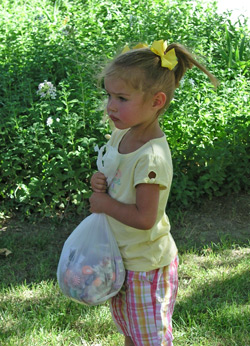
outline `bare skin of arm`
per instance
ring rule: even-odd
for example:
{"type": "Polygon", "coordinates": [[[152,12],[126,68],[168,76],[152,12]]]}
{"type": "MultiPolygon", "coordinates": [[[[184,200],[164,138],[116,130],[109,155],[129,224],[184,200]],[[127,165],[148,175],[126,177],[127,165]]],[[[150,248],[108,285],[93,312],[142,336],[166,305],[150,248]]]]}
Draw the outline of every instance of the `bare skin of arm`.
{"type": "Polygon", "coordinates": [[[96,174],[96,177],[91,179],[91,184],[94,191],[89,200],[90,202],[90,211],[93,213],[104,213],[114,218],[124,224],[134,228],[146,230],[152,228],[156,220],[159,200],[159,185],[155,184],[140,184],[136,186],[136,200],[135,204],[126,204],[118,201],[109,196],[107,193],[103,193],[104,187],[102,184],[104,180],[101,176],[96,174]],[[100,181],[101,178],[102,183],[100,181]]]}

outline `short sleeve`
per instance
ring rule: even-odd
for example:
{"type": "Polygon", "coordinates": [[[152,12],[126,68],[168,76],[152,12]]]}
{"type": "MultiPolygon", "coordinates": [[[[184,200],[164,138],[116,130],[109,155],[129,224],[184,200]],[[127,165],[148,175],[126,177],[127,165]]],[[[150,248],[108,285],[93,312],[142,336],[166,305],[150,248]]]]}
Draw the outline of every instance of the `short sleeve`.
{"type": "Polygon", "coordinates": [[[134,177],[134,187],[139,184],[143,183],[152,184],[159,184],[161,189],[170,188],[173,173],[172,168],[172,163],[171,158],[167,159],[167,158],[151,154],[152,155],[144,155],[139,159],[135,168],[134,177]],[[154,178],[150,178],[151,175],[154,178]]]}

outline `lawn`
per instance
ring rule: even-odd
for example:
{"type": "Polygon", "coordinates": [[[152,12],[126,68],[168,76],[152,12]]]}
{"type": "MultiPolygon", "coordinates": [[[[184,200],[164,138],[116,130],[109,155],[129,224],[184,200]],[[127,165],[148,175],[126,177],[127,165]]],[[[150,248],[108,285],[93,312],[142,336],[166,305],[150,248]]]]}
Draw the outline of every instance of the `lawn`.
{"type": "MultiPolygon", "coordinates": [[[[250,278],[249,274],[250,252],[249,236],[250,232],[250,194],[240,194],[211,200],[204,200],[202,204],[184,211],[177,222],[172,221],[172,231],[180,251],[180,265],[179,269],[180,283],[178,298],[173,318],[175,345],[244,346],[250,345],[250,278]]],[[[119,346],[123,344],[123,339],[116,330],[110,316],[108,304],[95,307],[82,306],[64,297],[59,290],[56,279],[56,269],[63,243],[69,234],[80,221],[79,217],[70,216],[55,220],[44,219],[33,223],[22,220],[19,214],[12,218],[3,220],[0,229],[0,248],[7,248],[12,254],[0,256],[1,293],[0,298],[0,345],[33,345],[109,345],[119,346]]]]}

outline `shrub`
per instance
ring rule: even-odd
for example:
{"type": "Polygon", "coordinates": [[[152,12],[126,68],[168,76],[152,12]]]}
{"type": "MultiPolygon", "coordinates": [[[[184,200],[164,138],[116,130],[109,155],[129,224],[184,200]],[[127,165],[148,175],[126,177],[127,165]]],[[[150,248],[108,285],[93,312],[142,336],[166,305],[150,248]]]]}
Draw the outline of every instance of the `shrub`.
{"type": "Polygon", "coordinates": [[[105,141],[104,136],[110,130],[107,124],[102,124],[103,108],[102,91],[97,88],[97,78],[103,64],[127,43],[141,41],[150,43],[156,39],[164,38],[170,42],[177,41],[193,48],[210,70],[217,75],[221,83],[217,91],[213,90],[205,76],[195,70],[189,71],[170,108],[161,121],[172,149],[175,174],[169,205],[176,207],[193,203],[203,196],[213,197],[249,188],[249,60],[249,31],[244,20],[233,26],[228,15],[218,15],[213,4],[178,0],[171,2],[155,0],[148,0],[142,5],[137,1],[95,1],[32,0],[28,3],[22,0],[4,1],[0,11],[0,74],[0,146],[1,150],[0,167],[1,171],[0,184],[1,209],[11,211],[20,210],[26,215],[34,214],[49,215],[69,210],[81,213],[90,194],[89,179],[95,168],[96,154],[94,150],[95,144],[101,145],[105,141]],[[42,94],[38,89],[45,80],[53,84],[55,94],[42,94]]]}

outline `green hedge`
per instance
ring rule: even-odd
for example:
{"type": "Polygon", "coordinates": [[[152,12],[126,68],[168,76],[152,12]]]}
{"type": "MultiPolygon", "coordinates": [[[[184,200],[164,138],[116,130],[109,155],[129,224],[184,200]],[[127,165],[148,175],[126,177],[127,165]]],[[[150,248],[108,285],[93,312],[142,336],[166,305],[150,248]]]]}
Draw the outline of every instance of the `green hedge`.
{"type": "Polygon", "coordinates": [[[175,173],[169,204],[172,208],[181,207],[196,202],[203,196],[213,197],[249,189],[250,179],[250,143],[249,139],[250,127],[249,77],[250,55],[249,30],[246,22],[243,18],[234,26],[230,20],[230,14],[218,15],[214,4],[180,0],[172,1],[109,1],[69,1],[32,0],[28,3],[23,0],[4,1],[0,11],[0,156],[0,188],[1,210],[5,212],[19,210],[25,215],[36,214],[49,216],[67,211],[82,213],[90,193],[89,179],[95,168],[96,154],[93,147],[105,142],[105,136],[110,130],[107,124],[102,122],[104,104],[103,93],[97,86],[97,77],[106,61],[128,43],[142,41],[150,44],[153,40],[163,38],[170,42],[180,42],[193,49],[203,63],[217,76],[221,83],[216,92],[205,76],[195,69],[188,72],[176,94],[175,98],[166,114],[160,119],[172,150],[175,173]],[[38,92],[39,83],[50,81],[56,89],[55,98],[41,96],[38,92]]]}

